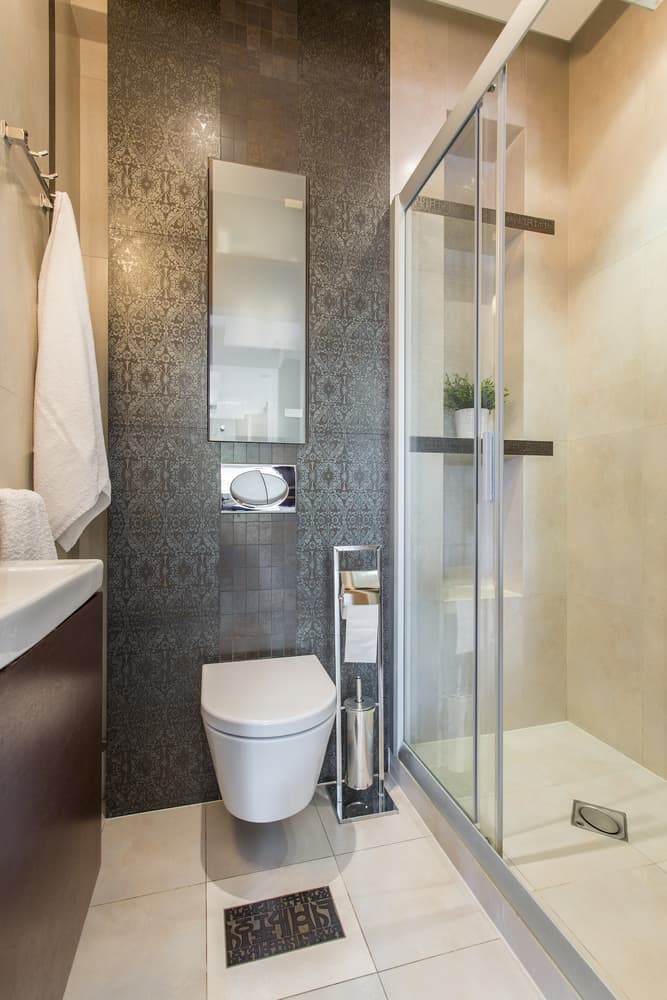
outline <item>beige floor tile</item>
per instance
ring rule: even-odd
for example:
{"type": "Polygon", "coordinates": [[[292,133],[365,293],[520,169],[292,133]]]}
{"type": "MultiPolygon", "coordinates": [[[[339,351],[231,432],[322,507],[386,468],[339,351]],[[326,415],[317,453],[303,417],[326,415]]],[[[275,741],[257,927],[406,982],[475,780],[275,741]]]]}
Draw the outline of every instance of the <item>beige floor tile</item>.
{"type": "Polygon", "coordinates": [[[93,907],[89,910],[65,995],[65,1000],[132,1000],[155,998],[162,1000],[204,1000],[206,976],[205,929],[205,886],[202,884],[93,907]]]}
{"type": "Polygon", "coordinates": [[[569,785],[568,789],[572,796],[597,804],[603,805],[626,813],[628,820],[629,844],[653,862],[667,861],[667,781],[637,763],[626,769],[593,779],[582,778],[579,782],[569,785]]]}
{"type": "Polygon", "coordinates": [[[337,855],[428,836],[428,830],[399,787],[388,783],[388,788],[399,812],[373,818],[368,818],[354,822],[339,824],[329,796],[325,789],[319,787],[314,801],[334,852],[337,855]]]}
{"type": "Polygon", "coordinates": [[[229,813],[221,801],[206,804],[206,867],[208,878],[213,881],[272,868],[278,868],[330,856],[332,852],[316,807],[312,804],[298,814],[280,822],[263,824],[248,823],[237,819],[229,813]]]}
{"type": "Polygon", "coordinates": [[[374,973],[375,969],[341,876],[333,858],[320,860],[207,883],[207,922],[208,1000],[272,1000],[317,989],[374,973]],[[342,939],[230,968],[226,967],[223,909],[323,885],[329,885],[346,937],[342,939]]]}
{"type": "Polygon", "coordinates": [[[526,790],[506,797],[504,815],[505,821],[504,854],[518,869],[531,886],[539,888],[592,878],[603,873],[638,867],[648,863],[648,859],[630,844],[615,840],[572,826],[570,821],[574,786],[557,786],[548,788],[526,790]]]}
{"type": "Polygon", "coordinates": [[[565,721],[506,732],[504,740],[504,763],[506,778],[515,788],[519,785],[541,788],[552,785],[559,785],[578,780],[582,774],[592,777],[628,767],[634,762],[625,755],[571,723],[565,721]]]}
{"type": "Polygon", "coordinates": [[[665,924],[667,920],[667,872],[658,864],[617,873],[585,882],[551,888],[536,894],[540,902],[555,913],[560,920],[594,957],[614,990],[619,991],[633,1000],[664,1000],[667,975],[667,951],[665,947],[665,924]]]}
{"type": "Polygon", "coordinates": [[[538,1000],[542,995],[527,975],[518,961],[503,941],[498,940],[482,944],[383,972],[381,978],[388,1000],[439,1000],[446,995],[456,1000],[479,1000],[484,997],[500,1000],[538,1000]]]}
{"type": "Polygon", "coordinates": [[[386,995],[378,976],[375,975],[345,982],[289,998],[286,1000],[386,1000],[386,995]]]}
{"type": "Polygon", "coordinates": [[[206,880],[204,865],[204,813],[201,804],[113,818],[105,821],[102,834],[102,863],[92,902],[93,905],[199,883],[206,880]]]}
{"type": "Polygon", "coordinates": [[[498,934],[438,845],[430,837],[337,857],[337,861],[377,968],[381,970],[496,938],[498,934]]]}

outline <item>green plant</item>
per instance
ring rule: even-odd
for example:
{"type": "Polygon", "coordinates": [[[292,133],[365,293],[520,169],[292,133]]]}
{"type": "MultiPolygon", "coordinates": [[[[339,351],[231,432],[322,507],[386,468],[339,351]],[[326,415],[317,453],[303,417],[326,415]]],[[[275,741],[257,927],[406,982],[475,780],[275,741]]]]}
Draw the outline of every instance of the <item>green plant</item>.
{"type": "MultiPolygon", "coordinates": [[[[452,375],[446,374],[444,388],[444,407],[454,410],[469,409],[474,408],[474,385],[469,376],[456,374],[452,375]]],[[[496,390],[494,378],[489,377],[481,381],[481,407],[490,410],[495,410],[496,390]]],[[[509,391],[505,388],[503,398],[508,399],[509,391]]]]}

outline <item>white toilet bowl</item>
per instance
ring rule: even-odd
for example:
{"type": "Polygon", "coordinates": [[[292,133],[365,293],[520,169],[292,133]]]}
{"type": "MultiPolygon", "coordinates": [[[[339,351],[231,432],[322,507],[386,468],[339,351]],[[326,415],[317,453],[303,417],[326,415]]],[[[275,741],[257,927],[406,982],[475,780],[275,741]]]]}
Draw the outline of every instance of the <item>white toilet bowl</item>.
{"type": "Polygon", "coordinates": [[[301,656],[205,664],[202,669],[201,712],[222,798],[229,812],[240,819],[252,822],[271,822],[286,818],[304,809],[313,797],[335,716],[336,694],[335,686],[316,656],[301,656]]]}

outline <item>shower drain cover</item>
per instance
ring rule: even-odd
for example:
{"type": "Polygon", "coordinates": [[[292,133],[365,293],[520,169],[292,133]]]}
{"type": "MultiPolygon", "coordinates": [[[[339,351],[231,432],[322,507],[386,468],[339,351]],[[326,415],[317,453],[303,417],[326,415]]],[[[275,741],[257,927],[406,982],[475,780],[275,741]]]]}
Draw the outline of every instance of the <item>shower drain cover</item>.
{"type": "Polygon", "coordinates": [[[617,840],[628,841],[627,817],[625,813],[602,806],[584,802],[574,799],[573,804],[571,822],[573,826],[591,831],[617,840]]]}

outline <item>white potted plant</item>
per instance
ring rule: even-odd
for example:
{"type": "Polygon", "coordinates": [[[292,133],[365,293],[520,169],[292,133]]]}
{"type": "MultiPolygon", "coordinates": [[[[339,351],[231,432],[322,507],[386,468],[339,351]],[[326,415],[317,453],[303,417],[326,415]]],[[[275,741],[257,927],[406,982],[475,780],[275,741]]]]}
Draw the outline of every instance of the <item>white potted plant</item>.
{"type": "MultiPolygon", "coordinates": [[[[474,386],[469,376],[455,374],[451,375],[447,374],[445,378],[444,391],[444,406],[454,411],[456,434],[457,438],[474,438],[474,386]]],[[[481,404],[479,420],[479,432],[480,436],[489,430],[490,414],[495,408],[495,380],[490,377],[483,380],[480,385],[481,393],[481,404]]],[[[504,394],[505,399],[509,396],[506,388],[504,394]]]]}

